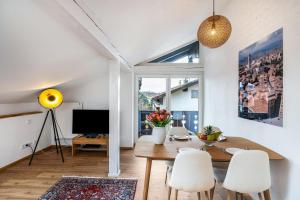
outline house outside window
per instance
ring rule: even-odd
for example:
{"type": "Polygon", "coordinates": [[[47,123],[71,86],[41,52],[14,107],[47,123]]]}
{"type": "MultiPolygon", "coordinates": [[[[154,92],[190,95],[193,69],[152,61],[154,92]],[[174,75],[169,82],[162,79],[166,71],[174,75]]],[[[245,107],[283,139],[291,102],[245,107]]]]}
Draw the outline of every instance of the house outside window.
{"type": "Polygon", "coordinates": [[[199,94],[199,91],[197,90],[191,90],[191,98],[198,98],[199,94]]]}

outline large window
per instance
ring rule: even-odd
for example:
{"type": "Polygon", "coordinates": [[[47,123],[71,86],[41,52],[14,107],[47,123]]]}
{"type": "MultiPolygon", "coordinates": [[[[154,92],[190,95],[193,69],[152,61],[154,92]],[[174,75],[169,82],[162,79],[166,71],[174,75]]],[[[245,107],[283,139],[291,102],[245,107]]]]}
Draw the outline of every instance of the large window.
{"type": "Polygon", "coordinates": [[[146,117],[158,107],[165,109],[171,112],[172,120],[170,126],[173,127],[180,126],[184,127],[188,129],[190,133],[194,133],[198,132],[199,128],[199,81],[198,77],[137,77],[138,93],[137,97],[138,107],[138,115],[137,119],[138,127],[138,137],[145,135],[149,135],[152,133],[152,129],[146,122],[146,117]]]}

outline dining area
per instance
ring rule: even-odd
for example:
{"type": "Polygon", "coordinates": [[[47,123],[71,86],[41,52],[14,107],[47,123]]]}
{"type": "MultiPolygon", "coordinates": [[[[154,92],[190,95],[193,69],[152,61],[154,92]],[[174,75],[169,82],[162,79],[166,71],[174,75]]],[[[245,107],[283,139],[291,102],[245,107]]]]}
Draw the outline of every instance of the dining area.
{"type": "Polygon", "coordinates": [[[161,178],[168,190],[167,199],[179,199],[178,195],[181,191],[193,193],[198,199],[213,200],[215,191],[216,184],[220,184],[226,195],[226,200],[235,199],[245,200],[251,198],[262,200],[271,200],[270,190],[271,184],[270,161],[277,161],[284,160],[284,157],[274,151],[255,142],[242,137],[229,136],[225,136],[221,133],[216,140],[210,141],[203,140],[198,134],[191,134],[183,127],[173,127],[168,129],[165,135],[159,135],[160,138],[156,138],[155,131],[150,135],[140,137],[136,143],[134,150],[134,155],[140,158],[144,158],[146,162],[142,200],[147,200],[149,196],[149,189],[151,178],[156,173],[152,169],[152,165],[153,161],[165,161],[166,169],[165,177],[161,178]]]}

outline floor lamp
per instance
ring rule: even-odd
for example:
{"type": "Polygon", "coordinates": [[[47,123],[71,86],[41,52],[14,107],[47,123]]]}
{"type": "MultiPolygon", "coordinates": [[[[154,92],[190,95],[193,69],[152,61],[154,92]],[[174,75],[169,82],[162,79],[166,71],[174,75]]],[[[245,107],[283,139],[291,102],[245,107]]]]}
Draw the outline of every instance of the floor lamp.
{"type": "Polygon", "coordinates": [[[48,110],[45,118],[40,132],[32,154],[29,164],[30,166],[31,164],[34,156],[39,142],[49,114],[50,112],[50,116],[52,120],[53,131],[54,133],[54,137],[56,148],[57,155],[60,151],[62,162],[64,162],[64,159],[62,150],[59,136],[58,131],[58,125],[54,109],[61,105],[63,101],[63,97],[62,93],[58,90],[54,89],[46,89],[39,94],[38,100],[41,106],[42,106],[48,110]]]}

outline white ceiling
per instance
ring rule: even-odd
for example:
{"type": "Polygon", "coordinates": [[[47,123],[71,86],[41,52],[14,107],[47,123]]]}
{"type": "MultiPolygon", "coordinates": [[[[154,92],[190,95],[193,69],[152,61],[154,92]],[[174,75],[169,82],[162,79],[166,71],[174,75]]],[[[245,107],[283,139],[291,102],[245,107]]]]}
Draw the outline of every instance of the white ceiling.
{"type": "MultiPolygon", "coordinates": [[[[119,51],[130,63],[134,65],[143,61],[161,54],[196,39],[196,32],[201,21],[212,14],[212,0],[125,0],[76,0],[93,18],[102,28],[119,51]]],[[[229,0],[216,0],[216,12],[222,9],[229,0]]]]}
{"type": "MultiPolygon", "coordinates": [[[[0,103],[27,102],[36,100],[36,94],[43,88],[68,85],[69,89],[77,80],[84,84],[82,80],[88,80],[88,76],[97,73],[107,73],[107,59],[112,57],[99,42],[88,32],[57,2],[53,0],[1,0],[0,6],[0,103]]],[[[132,64],[136,64],[158,55],[196,39],[196,33],[199,23],[211,13],[211,0],[104,0],[76,0],[80,4],[104,31],[106,35],[122,56],[132,64]]],[[[230,0],[217,0],[217,12],[230,0]]],[[[72,2],[72,0],[64,0],[72,2]]]]}
{"type": "Polygon", "coordinates": [[[101,74],[101,68],[106,69],[107,65],[105,60],[102,55],[109,57],[101,46],[83,29],[55,1],[49,0],[45,1],[25,0],[8,0],[4,1],[0,1],[0,69],[0,103],[25,102],[36,100],[36,93],[45,88],[59,85],[82,78],[97,71],[101,74]]]}

